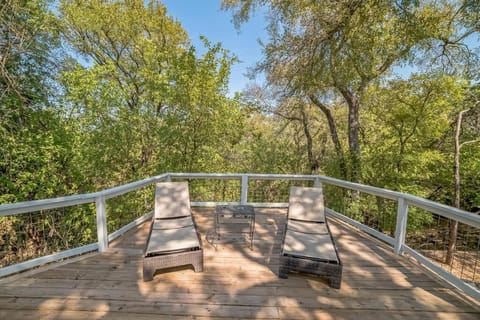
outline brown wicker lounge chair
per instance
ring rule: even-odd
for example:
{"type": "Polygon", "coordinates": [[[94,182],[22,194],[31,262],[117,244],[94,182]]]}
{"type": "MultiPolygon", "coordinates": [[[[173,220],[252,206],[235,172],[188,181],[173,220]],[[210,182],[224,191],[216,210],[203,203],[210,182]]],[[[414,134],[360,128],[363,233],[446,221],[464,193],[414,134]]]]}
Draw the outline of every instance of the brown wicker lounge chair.
{"type": "Polygon", "coordinates": [[[161,269],[192,264],[195,272],[203,271],[203,251],[200,241],[191,213],[188,185],[188,182],[166,182],[164,183],[157,183],[155,194],[155,205],[150,232],[144,252],[143,267],[143,277],[144,281],[148,281],[152,280],[156,270],[161,269]]]}
{"type": "Polygon", "coordinates": [[[335,244],[330,232],[325,215],[322,186],[313,188],[292,187],[290,191],[289,206],[287,218],[287,224],[283,240],[280,258],[279,275],[280,278],[287,278],[290,271],[298,271],[310,273],[328,277],[330,286],[334,288],[341,288],[342,265],[335,244]]]}

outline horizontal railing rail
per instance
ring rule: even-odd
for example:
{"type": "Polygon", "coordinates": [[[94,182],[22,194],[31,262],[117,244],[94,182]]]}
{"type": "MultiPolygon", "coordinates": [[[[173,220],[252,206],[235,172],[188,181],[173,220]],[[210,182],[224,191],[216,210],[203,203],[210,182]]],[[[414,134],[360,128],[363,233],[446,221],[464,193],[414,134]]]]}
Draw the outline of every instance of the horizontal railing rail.
{"type": "Polygon", "coordinates": [[[345,215],[330,208],[326,209],[327,214],[335,217],[366,232],[392,246],[395,253],[400,254],[407,253],[421,263],[465,292],[480,300],[480,290],[473,285],[462,280],[406,244],[409,211],[409,207],[415,207],[476,229],[480,231],[480,216],[458,209],[405,193],[355,183],[319,175],[258,174],[185,173],[166,173],[160,175],[91,193],[39,200],[0,205],[0,217],[10,217],[26,213],[67,207],[84,204],[95,204],[95,208],[97,235],[97,243],[90,244],[37,258],[0,268],[0,277],[8,275],[58,260],[96,250],[102,252],[107,249],[109,243],[129,230],[148,220],[152,216],[150,212],[135,219],[117,230],[107,230],[107,200],[147,187],[161,181],[182,180],[195,181],[204,180],[208,181],[217,180],[229,181],[238,179],[238,190],[231,191],[238,194],[238,199],[234,201],[209,201],[205,198],[200,201],[192,201],[192,206],[212,206],[222,203],[230,203],[249,204],[259,207],[287,207],[289,203],[284,201],[272,202],[257,202],[249,200],[249,183],[261,181],[286,181],[291,182],[304,181],[313,186],[322,184],[358,192],[396,202],[395,225],[394,234],[388,235],[383,232],[345,215]]]}
{"type": "Polygon", "coordinates": [[[4,204],[0,205],[0,216],[7,216],[50,209],[66,207],[81,204],[94,203],[96,199],[102,196],[106,199],[112,198],[143,187],[165,179],[170,175],[167,173],[138,181],[132,182],[127,184],[96,192],[91,193],[46,199],[21,202],[9,204],[4,204]]]}

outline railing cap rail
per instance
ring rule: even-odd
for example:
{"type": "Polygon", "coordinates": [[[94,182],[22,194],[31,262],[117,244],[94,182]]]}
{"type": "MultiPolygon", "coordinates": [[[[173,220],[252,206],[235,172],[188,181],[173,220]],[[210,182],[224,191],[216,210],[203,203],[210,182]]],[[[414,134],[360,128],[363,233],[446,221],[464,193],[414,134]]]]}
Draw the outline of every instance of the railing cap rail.
{"type": "Polygon", "coordinates": [[[5,216],[38,211],[82,204],[93,203],[97,197],[103,196],[107,199],[129,192],[163,179],[167,177],[168,173],[156,176],[122,185],[96,192],[83,194],[60,197],[47,199],[27,201],[0,205],[0,216],[5,216]]]}
{"type": "Polygon", "coordinates": [[[263,180],[276,180],[280,179],[291,180],[308,180],[313,181],[318,180],[325,183],[354,190],[397,201],[401,198],[405,199],[407,203],[440,215],[480,228],[480,216],[466,211],[408,194],[381,188],[360,184],[320,175],[300,175],[278,174],[260,174],[238,173],[166,173],[96,192],[48,199],[28,201],[9,204],[0,205],[0,216],[5,216],[56,208],[89,203],[93,203],[97,197],[103,196],[107,199],[135,190],[155,182],[169,178],[224,179],[240,179],[245,176],[252,179],[263,180]]]}
{"type": "Polygon", "coordinates": [[[325,176],[317,176],[320,181],[329,183],[338,186],[360,191],[385,198],[398,201],[402,197],[407,203],[445,217],[480,228],[480,216],[470,212],[426,199],[406,193],[360,184],[329,177],[325,176]]]}

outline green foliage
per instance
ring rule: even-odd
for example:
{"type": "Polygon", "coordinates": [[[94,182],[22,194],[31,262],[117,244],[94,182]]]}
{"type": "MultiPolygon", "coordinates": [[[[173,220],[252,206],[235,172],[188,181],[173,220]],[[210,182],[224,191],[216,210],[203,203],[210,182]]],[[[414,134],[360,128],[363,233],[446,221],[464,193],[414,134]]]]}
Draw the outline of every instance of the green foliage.
{"type": "Polygon", "coordinates": [[[206,53],[199,57],[181,26],[166,15],[165,6],[153,0],[144,6],[142,1],[113,2],[91,1],[63,1],[61,8],[65,39],[80,53],[91,59],[92,64],[84,66],[78,65],[63,73],[63,80],[67,95],[77,122],[78,130],[85,133],[78,142],[80,150],[78,161],[85,170],[88,181],[87,185],[108,186],[166,171],[222,171],[225,155],[241,134],[245,115],[240,111],[237,103],[225,97],[230,66],[235,60],[219,44],[213,45],[203,38],[206,53]]]}
{"type": "Polygon", "coordinates": [[[284,127],[280,119],[267,117],[259,113],[253,113],[247,123],[242,138],[229,155],[229,159],[232,163],[231,168],[238,172],[267,173],[305,173],[307,164],[300,146],[291,140],[291,131],[284,127]]]}
{"type": "Polygon", "coordinates": [[[68,164],[70,156],[69,137],[65,131],[63,122],[53,106],[54,99],[50,95],[53,89],[52,81],[55,74],[52,61],[57,44],[54,29],[57,20],[47,11],[48,1],[8,1],[0,3],[0,20],[2,24],[0,55],[0,139],[2,146],[0,153],[0,202],[13,202],[50,197],[65,193],[73,182],[69,179],[68,164]]]}
{"type": "Polygon", "coordinates": [[[0,37],[0,94],[1,117],[20,118],[26,110],[41,106],[42,103],[46,103],[49,99],[51,74],[55,74],[53,60],[55,47],[58,45],[55,31],[56,19],[47,9],[50,0],[5,0],[0,3],[0,23],[2,30],[0,37]]]}
{"type": "Polygon", "coordinates": [[[156,186],[152,185],[135,191],[133,191],[106,201],[107,215],[107,229],[109,232],[117,230],[138,218],[153,210],[154,204],[153,198],[155,193],[154,187],[156,186]]]}
{"type": "Polygon", "coordinates": [[[0,257],[0,266],[7,266],[18,262],[55,253],[61,251],[75,248],[96,242],[96,223],[95,216],[91,214],[95,210],[93,205],[85,205],[72,207],[40,211],[7,217],[0,217],[0,247],[2,250],[0,257]]]}
{"type": "Polygon", "coordinates": [[[252,9],[262,5],[268,8],[270,16],[269,33],[269,40],[264,47],[264,58],[258,69],[266,72],[270,84],[279,87],[290,96],[308,97],[325,114],[343,178],[362,182],[361,146],[360,141],[360,108],[363,104],[361,99],[365,89],[369,84],[390,72],[393,65],[407,61],[415,46],[436,36],[435,20],[444,14],[444,8],[435,6],[428,3],[421,5],[415,2],[367,1],[353,1],[349,0],[316,2],[308,1],[253,1],[230,1],[223,1],[225,9],[232,9],[238,23],[247,20],[252,9]],[[348,127],[348,155],[344,156],[343,148],[344,142],[338,139],[338,132],[336,124],[339,120],[332,117],[332,112],[339,100],[350,110],[346,116],[348,127]]]}
{"type": "Polygon", "coordinates": [[[439,77],[423,75],[413,75],[409,80],[392,80],[379,87],[371,86],[364,99],[365,103],[368,107],[364,120],[366,124],[365,134],[366,138],[364,143],[366,150],[364,160],[372,170],[366,173],[366,180],[381,187],[391,188],[428,197],[430,191],[436,186],[449,183],[442,178],[442,171],[451,169],[450,153],[445,154],[442,149],[451,130],[452,117],[463,102],[466,87],[465,83],[453,77],[443,76],[439,77]],[[384,170],[374,170],[380,167],[384,170]]]}
{"type": "Polygon", "coordinates": [[[4,203],[47,198],[68,193],[74,189],[75,183],[72,179],[69,164],[72,153],[69,143],[71,138],[65,130],[64,125],[51,110],[33,112],[28,119],[28,123],[23,124],[14,132],[10,132],[4,128],[0,132],[3,142],[0,160],[0,169],[2,173],[0,188],[0,201],[4,203]]]}

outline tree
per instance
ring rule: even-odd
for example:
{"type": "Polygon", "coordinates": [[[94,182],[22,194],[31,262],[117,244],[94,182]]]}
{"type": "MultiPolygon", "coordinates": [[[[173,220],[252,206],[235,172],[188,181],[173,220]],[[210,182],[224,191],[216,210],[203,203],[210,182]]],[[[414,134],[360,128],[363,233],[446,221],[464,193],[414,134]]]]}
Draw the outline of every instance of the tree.
{"type": "MultiPolygon", "coordinates": [[[[393,79],[369,87],[364,97],[365,149],[363,160],[367,169],[364,176],[367,183],[381,187],[392,188],[432,199],[432,192],[438,188],[446,188],[450,184],[451,158],[452,150],[448,147],[449,143],[446,137],[450,135],[452,116],[463,103],[467,82],[460,78],[444,75],[414,75],[407,79],[393,79]]],[[[452,190],[444,190],[447,195],[452,190]]],[[[437,198],[443,202],[450,200],[437,198]]]]}
{"type": "Polygon", "coordinates": [[[140,1],[105,1],[91,0],[85,1],[63,0],[60,7],[63,29],[62,35],[75,50],[89,61],[94,66],[91,70],[113,82],[119,90],[119,99],[132,111],[142,108],[149,108],[151,112],[159,114],[168,102],[171,76],[175,72],[174,67],[177,63],[177,53],[181,57],[190,47],[188,36],[179,23],[168,17],[164,6],[156,1],[149,1],[147,5],[140,1]]]}
{"type": "MultiPolygon", "coordinates": [[[[362,97],[368,85],[388,74],[393,66],[413,60],[412,53],[421,48],[426,51],[432,51],[439,39],[451,39],[462,32],[458,26],[467,24],[462,20],[467,12],[460,6],[461,1],[455,3],[454,8],[461,7],[459,11],[453,10],[450,3],[407,1],[376,1],[354,0],[332,1],[313,1],[224,0],[223,7],[234,11],[234,20],[238,25],[249,18],[252,11],[261,6],[265,7],[270,11],[269,41],[264,47],[265,57],[257,69],[266,72],[270,83],[284,87],[286,92],[300,94],[307,97],[325,114],[338,157],[343,159],[341,142],[338,138],[337,127],[331,111],[338,105],[332,102],[340,100],[348,107],[348,159],[350,169],[349,178],[354,181],[359,181],[362,176],[361,164],[360,117],[360,108],[362,104],[362,97]],[[438,28],[439,20],[442,28],[438,28]]],[[[466,38],[459,37],[459,44],[466,38]]]]}
{"type": "MultiPolygon", "coordinates": [[[[464,116],[470,112],[474,115],[474,119],[480,115],[480,100],[475,99],[478,97],[473,96],[473,101],[469,101],[471,105],[473,105],[471,109],[465,109],[459,112],[457,116],[455,130],[454,173],[454,189],[455,191],[454,204],[456,208],[461,208],[461,173],[460,175],[461,164],[460,160],[462,147],[471,144],[480,142],[480,124],[478,123],[471,125],[467,128],[467,135],[470,134],[470,138],[462,142],[461,139],[462,131],[462,127],[464,116]]],[[[445,261],[446,264],[451,265],[453,262],[457,239],[458,229],[458,221],[451,221],[449,229],[449,239],[445,261]]]]}
{"type": "MultiPolygon", "coordinates": [[[[73,137],[67,129],[64,120],[62,107],[59,103],[61,99],[56,80],[61,62],[62,51],[59,45],[56,28],[59,24],[49,6],[52,2],[47,0],[5,0],[0,2],[0,140],[2,144],[0,151],[0,204],[56,197],[77,192],[78,172],[72,163],[75,151],[72,145],[73,137]]],[[[22,259],[36,257],[41,251],[42,255],[77,245],[71,238],[84,238],[82,244],[91,243],[91,228],[81,235],[80,232],[94,225],[82,222],[90,220],[91,214],[83,215],[82,219],[70,214],[74,209],[69,208],[59,210],[55,209],[0,218],[0,244],[5,254],[2,254],[0,265],[17,262],[22,259]],[[86,227],[76,233],[69,232],[73,221],[86,227]]]]}
{"type": "Polygon", "coordinates": [[[285,96],[282,91],[275,92],[276,87],[272,86],[266,87],[253,86],[246,89],[243,93],[242,101],[253,106],[267,117],[271,116],[278,120],[279,126],[278,131],[284,131],[286,127],[290,126],[292,130],[288,131],[294,136],[293,140],[298,142],[299,153],[306,156],[306,172],[311,173],[319,173],[321,162],[324,160],[325,152],[327,148],[327,134],[322,124],[318,119],[318,111],[314,108],[309,100],[298,96],[285,96]],[[319,138],[324,142],[318,146],[313,142],[319,138]]]}
{"type": "Polygon", "coordinates": [[[83,134],[76,143],[83,149],[78,159],[91,181],[88,185],[106,186],[156,173],[160,171],[209,171],[216,168],[222,158],[221,152],[230,145],[223,141],[235,141],[236,130],[242,126],[243,115],[240,111],[236,102],[225,97],[230,66],[237,60],[218,44],[212,44],[204,38],[205,53],[200,56],[180,24],[167,16],[166,8],[159,1],[101,1],[97,0],[81,1],[62,1],[60,11],[63,23],[62,35],[67,43],[88,62],[74,65],[63,73],[63,81],[77,130],[83,134]]]}
{"type": "MultiPolygon", "coordinates": [[[[363,122],[364,152],[362,156],[365,183],[384,188],[397,190],[413,194],[449,205],[453,204],[452,168],[453,164],[452,122],[457,112],[466,106],[464,100],[468,92],[468,82],[460,77],[432,73],[434,74],[413,74],[407,79],[396,78],[370,85],[364,96],[363,122]]],[[[428,229],[434,216],[414,208],[409,213],[409,231],[428,229]]],[[[387,217],[396,214],[394,208],[390,207],[387,201],[377,200],[378,212],[387,217]]],[[[471,171],[467,174],[474,176],[478,174],[471,171]]],[[[368,209],[364,212],[368,214],[372,212],[368,209]]]]}
{"type": "Polygon", "coordinates": [[[69,175],[71,170],[69,161],[70,157],[69,137],[65,132],[60,110],[55,104],[57,96],[55,85],[56,68],[59,64],[57,35],[55,31],[58,22],[48,8],[49,1],[39,0],[27,1],[8,0],[0,2],[0,140],[2,144],[0,160],[0,202],[11,202],[30,200],[68,193],[72,185],[69,175]]]}
{"type": "Polygon", "coordinates": [[[55,74],[54,70],[55,62],[51,57],[55,57],[54,51],[58,45],[54,28],[56,24],[55,17],[47,10],[49,0],[35,0],[31,1],[21,0],[5,0],[0,3],[0,100],[2,104],[2,110],[6,116],[6,108],[10,108],[10,112],[18,111],[35,106],[38,101],[47,102],[48,98],[51,76],[55,74]]]}

